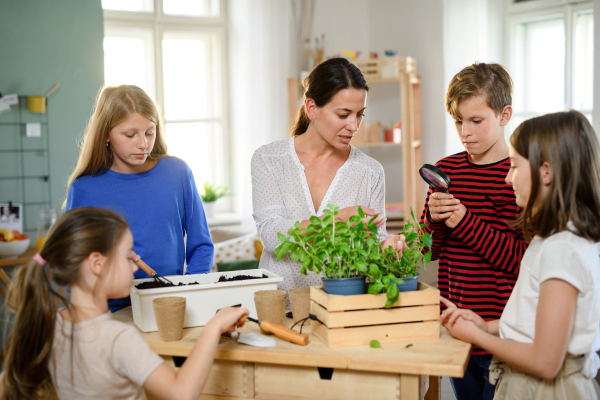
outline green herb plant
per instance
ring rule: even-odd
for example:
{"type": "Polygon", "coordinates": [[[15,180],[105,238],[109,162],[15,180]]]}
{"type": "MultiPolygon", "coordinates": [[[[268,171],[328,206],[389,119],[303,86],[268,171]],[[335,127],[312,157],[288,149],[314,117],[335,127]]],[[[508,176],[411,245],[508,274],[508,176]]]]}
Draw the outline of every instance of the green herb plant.
{"type": "Polygon", "coordinates": [[[203,202],[213,202],[226,195],[229,188],[214,185],[210,184],[207,180],[203,185],[204,193],[199,196],[203,202]]]}
{"type": "MultiPolygon", "coordinates": [[[[390,281],[397,281],[404,282],[402,278],[415,277],[422,266],[425,270],[425,263],[431,262],[431,250],[424,252],[425,247],[431,249],[432,243],[432,235],[423,231],[425,224],[420,224],[415,217],[413,210],[411,209],[412,221],[408,220],[403,229],[402,233],[405,237],[405,242],[407,246],[407,250],[395,250],[391,247],[384,249],[382,259],[379,265],[379,274],[375,271],[369,275],[373,283],[369,287],[369,293],[378,293],[385,288],[387,289],[390,281]]],[[[388,308],[397,301],[398,295],[390,297],[388,289],[388,299],[385,307],[388,308]]]]}
{"type": "Polygon", "coordinates": [[[377,227],[373,223],[375,216],[364,222],[365,215],[361,207],[358,208],[359,215],[351,216],[347,223],[342,221],[334,221],[340,207],[328,203],[328,208],[324,211],[325,217],[321,219],[315,216],[310,216],[310,224],[305,228],[300,228],[300,222],[296,222],[294,226],[288,230],[287,236],[282,233],[278,233],[278,237],[281,243],[274,251],[277,260],[281,260],[289,253],[292,261],[301,262],[300,273],[307,274],[309,270],[318,274],[322,272],[326,278],[346,278],[366,276],[373,282],[369,288],[369,293],[379,293],[385,289],[387,296],[386,308],[391,307],[398,299],[398,290],[396,283],[404,282],[391,273],[387,273],[384,265],[386,257],[391,258],[389,250],[384,251],[382,243],[377,236],[377,227]]]}

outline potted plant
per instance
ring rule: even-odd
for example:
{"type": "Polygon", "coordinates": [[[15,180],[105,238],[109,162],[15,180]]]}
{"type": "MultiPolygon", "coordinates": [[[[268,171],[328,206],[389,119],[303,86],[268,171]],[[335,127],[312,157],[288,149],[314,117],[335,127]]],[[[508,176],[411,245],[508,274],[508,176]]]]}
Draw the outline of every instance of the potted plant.
{"type": "Polygon", "coordinates": [[[209,217],[215,217],[215,209],[216,201],[227,194],[227,187],[223,187],[210,184],[207,180],[203,185],[204,193],[200,195],[201,200],[202,200],[206,216],[209,217]]]}
{"type": "Polygon", "coordinates": [[[401,251],[396,251],[390,247],[384,250],[383,256],[380,264],[380,273],[376,275],[371,274],[373,292],[378,293],[377,289],[384,285],[385,277],[392,275],[399,280],[404,281],[397,284],[399,292],[410,291],[416,290],[419,276],[419,271],[421,268],[425,269],[425,263],[431,262],[431,257],[432,235],[422,231],[425,224],[420,224],[415,217],[413,210],[411,208],[411,213],[412,221],[408,220],[403,229],[402,233],[405,237],[405,242],[408,249],[401,251]],[[425,248],[430,249],[424,253],[425,248]]]}
{"type": "Polygon", "coordinates": [[[431,253],[427,253],[420,258],[416,255],[416,251],[422,251],[426,244],[431,245],[431,236],[421,231],[423,225],[408,223],[403,230],[409,250],[395,251],[390,247],[383,249],[383,243],[377,238],[377,228],[373,223],[376,216],[365,222],[363,209],[359,207],[359,215],[351,216],[347,222],[335,221],[339,207],[328,203],[328,208],[324,211],[325,217],[321,219],[315,216],[310,217],[310,224],[302,229],[298,221],[286,234],[278,233],[278,238],[282,242],[275,250],[276,259],[280,260],[289,253],[291,260],[302,263],[300,273],[306,274],[310,271],[324,275],[323,282],[325,292],[331,294],[365,294],[365,277],[371,281],[368,292],[374,294],[385,291],[387,296],[386,308],[390,307],[398,300],[399,292],[398,284],[404,283],[403,278],[413,277],[418,269],[415,261],[430,261],[431,253]],[[343,289],[346,285],[353,288],[347,290],[343,289]]]}

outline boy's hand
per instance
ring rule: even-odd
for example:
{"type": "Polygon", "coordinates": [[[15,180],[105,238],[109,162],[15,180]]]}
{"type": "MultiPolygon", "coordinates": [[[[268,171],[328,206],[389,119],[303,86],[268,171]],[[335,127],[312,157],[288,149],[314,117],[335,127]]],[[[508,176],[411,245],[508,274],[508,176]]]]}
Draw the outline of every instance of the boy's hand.
{"type": "Polygon", "coordinates": [[[461,204],[459,204],[455,207],[459,209],[458,210],[453,211],[449,217],[445,220],[446,225],[450,228],[453,228],[457,226],[464,217],[466,213],[467,210],[465,206],[461,204]]]}
{"type": "Polygon", "coordinates": [[[453,323],[446,322],[442,324],[448,331],[452,336],[462,341],[470,343],[474,343],[477,333],[481,332],[480,328],[476,326],[474,322],[466,320],[461,316],[453,323]]]}
{"type": "MultiPolygon", "coordinates": [[[[447,219],[452,216],[454,211],[459,211],[459,205],[460,201],[448,193],[436,192],[431,194],[428,203],[429,213],[433,222],[439,222],[447,219]]],[[[459,219],[455,225],[460,221],[459,219]]],[[[465,215],[463,214],[460,219],[465,215]]]]}

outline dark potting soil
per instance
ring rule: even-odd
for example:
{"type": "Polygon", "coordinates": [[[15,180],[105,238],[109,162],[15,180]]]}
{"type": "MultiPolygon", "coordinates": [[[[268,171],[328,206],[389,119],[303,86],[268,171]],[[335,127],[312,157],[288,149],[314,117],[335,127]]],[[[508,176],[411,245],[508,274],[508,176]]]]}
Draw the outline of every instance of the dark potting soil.
{"type": "Polygon", "coordinates": [[[147,281],[136,285],[135,287],[140,290],[147,289],[152,289],[162,287],[186,286],[191,285],[199,285],[199,283],[197,282],[192,282],[187,284],[180,282],[180,283],[176,285],[171,283],[165,282],[160,282],[160,284],[156,281],[147,281]]]}
{"type": "MultiPolygon", "coordinates": [[[[160,283],[156,281],[147,281],[139,284],[135,285],[136,288],[142,290],[147,289],[151,289],[163,287],[185,286],[192,285],[198,285],[198,282],[193,282],[186,284],[181,282],[177,285],[166,282],[159,281],[160,283]]],[[[227,282],[249,280],[254,279],[258,279],[269,278],[264,274],[261,276],[239,275],[228,278],[224,275],[219,278],[218,282],[227,282]]]]}
{"type": "Polygon", "coordinates": [[[240,275],[239,275],[228,278],[224,276],[221,276],[218,281],[219,282],[244,281],[242,280],[259,279],[268,278],[268,276],[264,274],[261,276],[240,275]]]}

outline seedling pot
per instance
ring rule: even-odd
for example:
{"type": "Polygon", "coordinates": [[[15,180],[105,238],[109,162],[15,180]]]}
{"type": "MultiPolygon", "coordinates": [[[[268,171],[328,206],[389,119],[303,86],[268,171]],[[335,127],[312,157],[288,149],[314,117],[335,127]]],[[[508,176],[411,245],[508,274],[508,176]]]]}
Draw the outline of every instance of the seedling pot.
{"type": "Polygon", "coordinates": [[[310,287],[302,287],[298,288],[294,288],[289,290],[289,295],[292,311],[294,323],[295,323],[309,316],[310,310],[310,287]]]}
{"type": "Polygon", "coordinates": [[[186,298],[182,297],[169,296],[154,299],[152,302],[160,338],[164,341],[176,341],[182,339],[183,328],[186,310],[186,298]]]}
{"type": "MultiPolygon", "coordinates": [[[[267,320],[279,325],[282,325],[285,314],[285,309],[287,301],[285,290],[261,290],[254,293],[254,301],[256,308],[256,314],[258,317],[258,321],[267,320]]],[[[261,326],[261,333],[265,334],[269,334],[268,332],[264,331],[261,326]]]]}
{"type": "Polygon", "coordinates": [[[366,293],[365,280],[365,276],[349,278],[335,278],[331,279],[327,278],[322,278],[324,291],[328,294],[341,295],[357,295],[366,293]]]}
{"type": "Polygon", "coordinates": [[[403,278],[400,279],[404,280],[404,283],[397,283],[396,285],[398,288],[399,292],[408,292],[417,290],[418,283],[418,279],[420,276],[420,274],[413,277],[403,278]]]}

